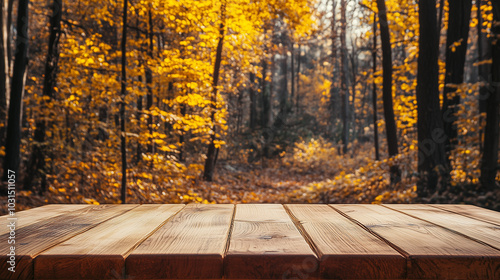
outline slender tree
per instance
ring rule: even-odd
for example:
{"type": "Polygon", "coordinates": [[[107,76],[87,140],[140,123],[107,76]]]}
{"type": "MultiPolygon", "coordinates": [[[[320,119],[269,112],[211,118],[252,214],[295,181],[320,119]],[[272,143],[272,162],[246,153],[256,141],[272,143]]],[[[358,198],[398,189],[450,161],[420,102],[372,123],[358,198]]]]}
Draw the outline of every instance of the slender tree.
{"type": "Polygon", "coordinates": [[[0,123],[0,147],[4,145],[5,141],[5,132],[8,109],[10,92],[10,43],[10,28],[12,17],[11,13],[13,0],[0,0],[0,71],[0,123]]]}
{"type": "Polygon", "coordinates": [[[212,110],[211,116],[212,126],[212,131],[210,144],[209,144],[204,168],[204,172],[203,177],[205,181],[212,181],[216,163],[218,151],[216,147],[215,143],[217,136],[215,120],[216,103],[218,91],[217,89],[219,77],[220,68],[222,59],[222,54],[225,26],[225,9],[226,7],[224,2],[221,7],[221,21],[219,27],[219,35],[217,47],[216,52],[216,57],[214,67],[212,86],[212,98],[211,102],[212,110]]]}
{"type": "Polygon", "coordinates": [[[254,90],[255,82],[254,84],[255,79],[255,75],[252,71],[249,76],[249,85],[250,109],[250,117],[249,126],[252,131],[257,127],[257,121],[258,123],[257,116],[257,95],[255,89],[254,90]]]}
{"type": "MultiPolygon", "coordinates": [[[[137,110],[136,115],[137,123],[139,127],[140,130],[141,126],[141,119],[143,112],[143,95],[138,95],[136,103],[136,108],[137,110]]],[[[138,164],[141,160],[142,162],[142,147],[140,139],[138,138],[137,140],[136,159],[135,163],[138,164]]],[[[136,40],[140,40],[141,38],[141,31],[139,27],[140,25],[139,15],[136,11],[136,24],[137,28],[136,33],[136,40]]],[[[139,64],[138,66],[139,68],[144,67],[144,69],[146,69],[144,65],[148,63],[141,60],[139,60],[139,64]]],[[[139,74],[137,78],[140,84],[142,84],[143,80],[142,74],[139,74]]],[[[141,54],[144,50],[142,44],[141,44],[140,48],[141,54]]]]}
{"type": "Polygon", "coordinates": [[[482,12],[481,6],[485,0],[476,0],[477,13],[476,17],[478,21],[477,28],[477,39],[478,65],[478,82],[480,82],[479,89],[479,94],[478,103],[480,115],[479,120],[480,125],[479,130],[479,146],[481,153],[483,150],[483,142],[482,142],[484,131],[484,127],[482,124],[484,120],[483,114],[487,113],[486,112],[486,100],[489,95],[489,91],[487,85],[491,82],[490,77],[491,71],[489,63],[483,63],[491,58],[491,54],[489,38],[483,33],[483,27],[482,12]]]}
{"type": "Polygon", "coordinates": [[[336,102],[338,94],[337,75],[336,71],[337,64],[336,66],[337,54],[337,40],[336,15],[336,1],[334,0],[332,2],[331,32],[330,37],[331,35],[331,81],[330,94],[328,103],[329,119],[329,134],[331,138],[333,137],[334,129],[333,127],[337,116],[336,111],[336,102]]]}
{"type": "MultiPolygon", "coordinates": [[[[59,57],[59,41],[61,33],[62,0],[53,0],[51,7],[52,11],[52,14],[50,18],[50,30],[48,50],[45,65],[45,70],[43,88],[44,103],[53,101],[54,95],[54,89],[56,85],[57,77],[57,72],[59,57]]],[[[45,142],[46,126],[46,122],[44,118],[39,118],[36,122],[36,126],[34,138],[35,142],[33,146],[33,151],[27,168],[33,172],[29,172],[26,178],[25,187],[32,190],[33,179],[37,176],[41,178],[41,192],[46,191],[46,181],[45,160],[46,146],[45,142]]]]}
{"type": "Polygon", "coordinates": [[[21,119],[23,108],[23,99],[27,72],[28,56],[29,36],[28,32],[29,28],[29,0],[20,0],[18,3],[17,28],[18,31],[17,36],[15,57],[11,88],[10,101],[8,115],[7,136],[5,145],[6,150],[3,181],[6,181],[10,169],[17,174],[19,170],[20,160],[21,125],[21,119]]]}
{"type": "Polygon", "coordinates": [[[446,175],[447,167],[444,145],[446,135],[444,134],[442,116],[440,111],[438,81],[438,70],[439,40],[436,18],[436,0],[420,0],[418,4],[419,10],[419,20],[420,26],[418,66],[416,95],[417,101],[417,106],[418,155],[418,170],[420,174],[420,178],[418,186],[418,193],[422,196],[434,192],[439,182],[440,175],[446,175]],[[439,172],[440,169],[445,172],[439,172]]]}
{"type": "Polygon", "coordinates": [[[260,108],[261,106],[260,115],[261,128],[265,128],[270,126],[271,112],[271,107],[270,96],[267,78],[268,66],[268,62],[266,56],[268,49],[266,45],[264,52],[264,57],[261,61],[262,67],[262,77],[260,81],[260,108]]]}
{"type": "Polygon", "coordinates": [[[297,59],[297,65],[296,84],[296,88],[297,86],[296,93],[296,113],[299,114],[300,106],[299,108],[300,102],[300,82],[301,64],[301,45],[299,42],[298,46],[297,59]]]}
{"type": "Polygon", "coordinates": [[[492,36],[492,43],[491,47],[492,55],[492,63],[491,68],[492,80],[489,95],[486,101],[486,114],[487,112],[484,140],[484,148],[481,165],[481,178],[482,188],[486,190],[494,189],[497,185],[496,181],[496,177],[498,170],[498,157],[500,125],[500,1],[492,1],[493,11],[493,22],[491,30],[492,36]]]}
{"type": "Polygon", "coordinates": [[[349,139],[349,124],[348,120],[349,112],[349,100],[348,77],[347,53],[346,38],[346,27],[347,23],[346,18],[346,0],[341,0],[341,18],[340,22],[341,28],[340,27],[341,36],[340,34],[341,48],[341,67],[340,76],[341,81],[342,101],[342,119],[343,123],[342,136],[342,150],[345,155],[347,152],[347,147],[349,139]]]}
{"type": "Polygon", "coordinates": [[[127,20],[128,0],[124,0],[123,5],[123,12],[122,21],[123,25],[121,43],[121,50],[122,54],[121,59],[121,103],[119,115],[120,115],[120,127],[121,153],[122,173],[121,200],[124,205],[126,203],[127,185],[127,159],[126,136],[126,129],[125,110],[126,104],[125,100],[126,96],[127,76],[126,69],[126,62],[127,64],[126,55],[127,31],[127,20]]]}
{"type": "MultiPolygon", "coordinates": [[[[147,90],[146,107],[149,112],[148,117],[148,126],[150,137],[148,143],[148,153],[152,154],[154,150],[154,145],[152,136],[153,134],[153,115],[151,111],[153,107],[153,102],[154,98],[153,93],[153,74],[151,69],[149,65],[146,65],[146,69],[145,73],[147,90]]],[[[147,52],[149,59],[153,59],[153,51],[154,47],[153,42],[153,27],[152,12],[150,7],[148,15],[148,50],[147,52]]]]}
{"type": "Polygon", "coordinates": [[[284,124],[286,120],[289,109],[289,103],[288,80],[288,51],[287,46],[289,46],[288,37],[288,33],[285,28],[284,30],[281,30],[281,36],[280,36],[282,48],[281,51],[281,69],[282,75],[280,88],[279,95],[279,99],[280,103],[278,116],[275,120],[274,125],[277,129],[284,124]]]}
{"type": "Polygon", "coordinates": [[[456,125],[458,109],[460,102],[460,97],[457,88],[463,81],[464,69],[466,57],[469,28],[469,23],[471,14],[472,0],[455,0],[449,2],[449,18],[446,45],[446,66],[445,85],[443,93],[443,105],[442,109],[444,125],[444,129],[447,136],[446,145],[446,151],[449,159],[451,152],[457,144],[457,125],[456,125]]]}
{"type": "Polygon", "coordinates": [[[375,80],[375,75],[377,68],[377,35],[376,37],[377,29],[377,15],[378,14],[374,13],[373,31],[373,35],[372,64],[373,80],[372,87],[372,91],[373,113],[374,139],[375,151],[375,159],[378,160],[380,159],[379,150],[378,129],[377,104],[377,90],[375,80]]]}
{"type": "Polygon", "coordinates": [[[295,53],[293,37],[291,37],[290,39],[291,43],[290,41],[291,63],[291,70],[290,68],[291,76],[290,99],[289,106],[290,110],[293,110],[293,104],[295,93],[295,58],[294,51],[295,53]]]}
{"type": "Polygon", "coordinates": [[[387,20],[387,12],[385,2],[385,0],[378,0],[376,1],[378,8],[380,28],[380,34],[382,47],[383,85],[383,103],[386,132],[389,156],[391,157],[398,154],[398,150],[397,131],[393,107],[392,92],[392,55],[390,37],[389,28],[387,20]]]}

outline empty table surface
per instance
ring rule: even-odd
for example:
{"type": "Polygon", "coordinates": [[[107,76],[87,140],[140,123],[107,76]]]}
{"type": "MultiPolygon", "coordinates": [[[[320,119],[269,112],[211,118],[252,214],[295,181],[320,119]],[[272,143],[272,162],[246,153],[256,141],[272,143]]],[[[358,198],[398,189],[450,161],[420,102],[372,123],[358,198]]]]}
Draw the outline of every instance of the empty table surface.
{"type": "Polygon", "coordinates": [[[388,205],[337,204],[333,205],[275,204],[188,204],[149,204],[129,205],[49,205],[1,217],[0,279],[500,279],[500,213],[469,205],[424,205],[420,204],[388,205]],[[14,236],[15,243],[8,244],[9,236],[14,236]],[[15,232],[8,227],[15,222],[15,232]]]}

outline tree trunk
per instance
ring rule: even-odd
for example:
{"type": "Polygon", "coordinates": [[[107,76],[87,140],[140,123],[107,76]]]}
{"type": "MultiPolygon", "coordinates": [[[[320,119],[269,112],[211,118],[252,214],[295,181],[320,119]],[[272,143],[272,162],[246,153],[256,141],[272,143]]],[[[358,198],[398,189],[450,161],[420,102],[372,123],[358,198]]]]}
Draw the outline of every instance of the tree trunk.
{"type": "MultiPolygon", "coordinates": [[[[437,27],[438,32],[438,36],[440,36],[441,32],[442,25],[442,21],[444,12],[445,0],[440,0],[439,9],[439,15],[437,27]]],[[[457,0],[459,1],[461,0],[457,0]]]]}
{"type": "Polygon", "coordinates": [[[203,179],[206,181],[212,181],[216,163],[217,158],[218,150],[215,145],[216,135],[217,134],[216,130],[215,117],[217,94],[217,89],[220,69],[222,58],[222,53],[224,36],[225,22],[225,3],[223,3],[221,7],[221,22],[219,28],[219,38],[217,47],[216,52],[216,57],[214,67],[212,89],[212,100],[211,104],[212,108],[211,118],[212,124],[212,132],[210,144],[209,144],[204,168],[204,172],[203,179]]]}
{"type": "Polygon", "coordinates": [[[16,45],[16,50],[11,88],[11,94],[10,99],[6,142],[5,149],[6,153],[4,167],[4,172],[3,181],[7,181],[9,170],[12,170],[15,174],[19,174],[20,156],[21,128],[21,117],[23,113],[23,99],[27,72],[28,56],[29,36],[28,32],[29,28],[29,0],[20,0],[18,4],[17,29],[18,31],[16,45]]]}
{"type": "Polygon", "coordinates": [[[295,53],[294,47],[294,43],[292,42],[290,43],[291,53],[291,71],[290,69],[291,75],[291,88],[289,106],[290,110],[293,110],[293,104],[295,93],[295,60],[294,51],[295,53]]]}
{"type": "Polygon", "coordinates": [[[127,60],[126,59],[127,28],[127,12],[128,0],[124,0],[123,7],[123,17],[122,19],[123,27],[121,45],[121,50],[122,54],[121,61],[121,71],[122,75],[121,80],[121,95],[120,118],[120,124],[121,134],[120,132],[121,148],[122,173],[121,200],[124,205],[126,203],[127,187],[127,164],[126,135],[126,131],[125,108],[126,104],[125,100],[126,96],[126,88],[127,84],[126,67],[127,60]]]}
{"type": "Polygon", "coordinates": [[[396,125],[393,107],[392,92],[392,57],[390,37],[389,28],[387,20],[387,14],[385,0],[376,0],[379,12],[380,32],[383,56],[382,58],[383,72],[383,101],[384,115],[386,127],[386,132],[389,156],[391,157],[398,154],[397,128],[396,125]]]}
{"type": "Polygon", "coordinates": [[[349,105],[349,100],[348,79],[347,72],[348,74],[347,58],[346,35],[346,0],[341,0],[341,34],[340,38],[341,42],[341,69],[340,73],[341,79],[342,101],[342,119],[343,123],[342,136],[342,148],[343,154],[347,154],[347,148],[349,137],[349,126],[348,119],[349,111],[348,113],[349,105]]]}
{"type": "Polygon", "coordinates": [[[372,66],[373,76],[372,91],[373,113],[374,136],[375,154],[375,159],[378,160],[380,159],[379,150],[378,129],[377,103],[377,90],[375,80],[375,75],[377,68],[377,35],[376,37],[377,29],[377,23],[376,19],[378,14],[374,13],[373,32],[373,43],[372,58],[373,62],[372,66]]]}
{"type": "Polygon", "coordinates": [[[338,93],[337,76],[335,70],[336,70],[337,48],[337,40],[336,17],[336,1],[334,0],[332,2],[332,8],[331,31],[331,71],[332,69],[331,77],[331,81],[330,94],[328,103],[329,121],[328,129],[327,134],[328,133],[331,139],[333,139],[335,130],[334,127],[335,121],[337,117],[336,106],[338,93]]]}
{"type": "MultiPolygon", "coordinates": [[[[186,143],[185,138],[186,133],[185,131],[181,131],[181,133],[179,136],[179,151],[178,158],[179,162],[184,162],[185,158],[184,154],[185,150],[186,143]]],[[[185,116],[187,112],[187,108],[185,103],[181,104],[180,112],[181,116],[185,116]]]]}
{"type": "Polygon", "coordinates": [[[288,103],[288,62],[288,57],[286,47],[288,45],[286,41],[286,35],[282,35],[282,45],[283,47],[282,52],[281,69],[282,75],[279,96],[279,103],[280,101],[279,113],[277,117],[274,122],[274,127],[278,128],[282,127],[286,122],[286,120],[289,108],[288,103]]]}
{"type": "Polygon", "coordinates": [[[472,0],[455,0],[449,2],[449,19],[446,44],[446,66],[445,85],[443,93],[443,105],[442,110],[444,125],[444,130],[447,137],[446,144],[446,150],[448,161],[450,162],[451,152],[458,143],[457,135],[457,127],[456,122],[458,119],[457,113],[460,102],[460,97],[456,87],[463,83],[464,68],[466,57],[469,28],[469,23],[471,14],[472,0]]]}
{"type": "MultiPolygon", "coordinates": [[[[52,15],[50,19],[50,33],[49,38],[48,53],[46,58],[44,79],[43,96],[48,98],[42,102],[51,102],[54,97],[54,90],[57,80],[57,71],[59,56],[59,41],[61,33],[62,0],[53,0],[52,7],[52,15]]],[[[44,117],[39,117],[36,123],[36,128],[34,138],[35,142],[33,145],[34,150],[33,150],[30,161],[28,165],[28,170],[31,170],[26,177],[25,188],[32,190],[33,179],[36,177],[40,177],[41,181],[41,192],[46,191],[46,181],[45,160],[46,146],[45,142],[46,126],[46,122],[44,117]]]]}
{"type": "Polygon", "coordinates": [[[444,144],[446,135],[444,134],[442,116],[440,111],[438,81],[438,70],[439,40],[436,19],[436,0],[419,0],[419,18],[420,26],[419,49],[417,81],[416,98],[417,96],[417,112],[418,118],[417,122],[418,140],[418,170],[420,174],[420,179],[418,185],[418,192],[420,196],[424,196],[435,191],[441,175],[445,176],[448,169],[446,160],[444,144]]]}
{"type": "Polygon", "coordinates": [[[256,128],[257,124],[257,95],[254,88],[255,75],[254,73],[250,73],[249,89],[250,105],[250,115],[249,126],[252,131],[256,128]]]}
{"type": "MultiPolygon", "coordinates": [[[[138,131],[138,135],[140,135],[142,131],[141,130],[141,119],[143,112],[143,97],[144,96],[140,95],[137,97],[136,112],[136,116],[138,131]]],[[[137,144],[135,164],[140,164],[138,163],[142,161],[142,149],[141,140],[139,136],[137,139],[137,144]]],[[[136,40],[140,41],[141,37],[140,30],[139,28],[140,24],[140,20],[139,15],[137,15],[136,20],[136,28],[137,26],[136,35],[136,40]]],[[[143,82],[143,78],[141,74],[140,73],[137,78],[139,82],[141,86],[143,82]]],[[[144,62],[141,60],[139,60],[138,67],[140,68],[144,67],[144,62]]],[[[144,51],[142,44],[139,48],[141,53],[144,51]]]]}
{"type": "MultiPolygon", "coordinates": [[[[152,71],[149,65],[148,66],[146,62],[146,71],[145,71],[147,90],[147,98],[146,103],[147,101],[146,107],[149,112],[148,117],[148,126],[150,137],[148,143],[148,153],[152,154],[154,152],[153,133],[153,116],[151,112],[153,105],[153,91],[152,87],[153,79],[152,71]]],[[[150,8],[149,13],[149,19],[148,28],[149,26],[148,34],[149,40],[148,51],[148,55],[149,59],[153,59],[153,28],[152,13],[150,8]]]]}
{"type": "Polygon", "coordinates": [[[300,112],[299,113],[300,107],[299,108],[300,103],[300,81],[301,57],[301,45],[299,44],[298,46],[297,63],[298,64],[297,69],[298,67],[297,71],[296,80],[297,78],[296,85],[297,89],[296,92],[296,110],[297,116],[300,112]]]}
{"type": "Polygon", "coordinates": [[[483,140],[484,128],[483,124],[484,120],[483,114],[487,113],[486,112],[486,101],[489,95],[489,91],[487,86],[485,86],[491,82],[490,73],[491,75],[491,64],[481,63],[485,61],[491,59],[490,44],[489,40],[482,31],[483,25],[481,9],[481,5],[485,0],[476,0],[478,25],[477,23],[477,38],[478,60],[479,63],[478,68],[478,82],[480,82],[478,103],[480,115],[479,120],[480,127],[479,128],[479,144],[480,152],[483,153],[483,140]]]}
{"type": "Polygon", "coordinates": [[[0,47],[0,121],[3,123],[0,123],[0,147],[4,146],[5,142],[5,137],[7,115],[9,102],[10,82],[10,56],[9,52],[10,40],[9,32],[11,23],[9,22],[9,18],[11,18],[8,13],[10,12],[9,5],[11,1],[5,0],[0,0],[0,47]]]}
{"type": "Polygon", "coordinates": [[[481,164],[481,180],[482,188],[486,190],[492,190],[497,186],[496,179],[498,168],[498,154],[500,122],[500,1],[492,1],[493,11],[493,24],[491,30],[493,39],[491,47],[492,49],[492,67],[491,65],[492,80],[490,93],[486,101],[486,114],[487,112],[484,140],[484,149],[481,164]]]}
{"type": "Polygon", "coordinates": [[[261,123],[261,127],[264,128],[268,127],[270,122],[270,116],[269,112],[271,108],[271,106],[269,98],[268,81],[266,80],[267,76],[267,72],[268,64],[266,59],[262,59],[262,69],[261,90],[260,94],[261,98],[261,115],[260,119],[261,123]]]}
{"type": "Polygon", "coordinates": [[[350,84],[352,96],[352,102],[350,102],[349,107],[353,110],[349,110],[351,111],[351,115],[348,117],[353,121],[352,128],[353,132],[352,134],[354,140],[356,137],[356,121],[355,123],[356,117],[355,103],[356,97],[356,90],[357,68],[357,59],[358,59],[356,55],[355,43],[351,40],[351,54],[349,55],[350,61],[351,71],[351,82],[350,84]]]}

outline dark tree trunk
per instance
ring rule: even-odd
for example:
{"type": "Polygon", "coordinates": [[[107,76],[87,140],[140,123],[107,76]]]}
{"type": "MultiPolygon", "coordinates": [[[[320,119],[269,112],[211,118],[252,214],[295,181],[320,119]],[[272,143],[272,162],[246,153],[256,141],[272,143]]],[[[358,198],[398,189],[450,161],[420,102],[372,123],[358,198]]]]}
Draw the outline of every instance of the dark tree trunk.
{"type": "MultiPolygon", "coordinates": [[[[144,96],[140,95],[137,98],[136,115],[137,125],[139,133],[138,133],[140,136],[141,132],[141,119],[143,112],[143,97],[144,96]]],[[[136,158],[136,162],[135,160],[136,165],[140,162],[142,161],[142,147],[140,137],[138,137],[137,141],[136,158]]],[[[140,26],[140,22],[139,15],[137,15],[136,20],[136,24],[137,28],[136,33],[136,40],[140,40],[141,39],[141,35],[139,27],[140,26]]],[[[141,84],[142,86],[143,78],[141,74],[139,74],[137,78],[138,78],[139,84],[141,84]]],[[[142,60],[139,60],[138,66],[139,68],[144,67],[144,64],[142,60]]],[[[141,54],[144,50],[141,43],[140,50],[141,54]]]]}
{"type": "Polygon", "coordinates": [[[261,106],[260,117],[261,127],[265,128],[271,126],[271,99],[269,85],[268,81],[266,80],[267,74],[267,60],[264,59],[262,62],[263,66],[262,67],[262,76],[260,93],[261,99],[261,106]]]}
{"type": "Polygon", "coordinates": [[[477,38],[478,62],[478,82],[480,82],[478,103],[480,114],[479,121],[480,125],[479,130],[479,144],[480,152],[483,153],[483,140],[484,128],[482,124],[484,121],[483,113],[486,113],[486,101],[489,95],[489,91],[487,86],[491,81],[491,69],[490,64],[484,63],[484,61],[491,59],[490,44],[489,40],[482,31],[483,25],[481,8],[481,4],[485,1],[483,0],[476,0],[477,14],[478,23],[477,26],[477,38]]]}
{"type": "MultiPolygon", "coordinates": [[[[445,0],[440,0],[439,9],[439,15],[437,28],[438,32],[439,37],[441,33],[441,31],[442,21],[444,12],[445,0]]],[[[457,0],[459,1],[461,0],[457,0]]]]}
{"type": "Polygon", "coordinates": [[[379,12],[380,32],[383,56],[382,58],[383,72],[383,101],[384,115],[386,127],[386,132],[389,156],[391,157],[398,154],[397,128],[396,125],[393,107],[392,92],[392,57],[390,37],[389,28],[387,20],[387,14],[385,0],[376,0],[379,12]]]}
{"type": "Polygon", "coordinates": [[[244,114],[243,106],[244,90],[240,89],[238,89],[238,94],[237,98],[236,111],[237,109],[236,116],[237,120],[236,129],[236,133],[240,135],[240,131],[243,119],[243,112],[244,114]]]}
{"type": "MultiPolygon", "coordinates": [[[[179,136],[179,154],[178,156],[179,162],[184,162],[185,140],[185,132],[181,130],[181,134],[179,136]]],[[[180,112],[181,116],[185,116],[187,112],[186,109],[186,105],[184,102],[181,106],[180,112]]]]}
{"type": "Polygon", "coordinates": [[[373,43],[372,58],[373,62],[372,66],[373,76],[372,91],[373,113],[374,136],[375,154],[375,159],[378,160],[380,159],[379,150],[378,129],[377,103],[377,92],[375,80],[375,75],[377,68],[377,35],[376,37],[377,29],[377,23],[376,19],[378,14],[374,13],[373,34],[373,43]]]}
{"type": "Polygon", "coordinates": [[[126,203],[127,193],[127,160],[126,137],[126,131],[125,108],[126,104],[125,100],[126,96],[126,88],[127,84],[126,67],[127,60],[126,59],[127,28],[127,18],[128,0],[124,0],[123,9],[123,19],[122,17],[123,27],[121,45],[121,50],[122,54],[121,61],[121,75],[122,73],[121,82],[121,95],[120,118],[120,127],[121,153],[122,173],[121,200],[124,205],[126,203]]]}
{"type": "Polygon", "coordinates": [[[0,123],[0,147],[4,146],[5,142],[5,138],[6,124],[9,101],[8,102],[10,91],[10,77],[9,73],[10,65],[10,53],[9,55],[10,38],[9,33],[10,29],[10,25],[9,18],[12,18],[9,15],[9,5],[11,1],[5,0],[0,0],[0,47],[0,123]]]}
{"type": "Polygon", "coordinates": [[[471,14],[472,0],[455,0],[449,2],[449,19],[446,44],[446,66],[445,85],[443,93],[443,106],[442,110],[444,125],[444,130],[447,136],[446,145],[446,151],[448,160],[450,161],[451,152],[457,144],[457,127],[456,122],[458,119],[457,115],[460,102],[460,97],[457,88],[463,81],[464,69],[466,57],[469,28],[469,23],[471,14]]]}
{"type": "Polygon", "coordinates": [[[279,96],[279,100],[280,104],[278,117],[274,120],[274,127],[279,128],[284,125],[286,121],[289,108],[288,85],[288,59],[286,47],[284,47],[288,45],[285,38],[282,38],[282,47],[283,45],[282,54],[281,69],[282,75],[279,96]]]}
{"type": "Polygon", "coordinates": [[[291,86],[290,99],[289,106],[292,111],[293,109],[293,104],[295,92],[295,60],[294,51],[295,53],[294,47],[294,43],[292,42],[290,43],[291,53],[291,71],[290,69],[291,75],[291,86]]]}
{"type": "Polygon", "coordinates": [[[268,81],[267,80],[266,81],[268,64],[266,59],[262,59],[262,71],[261,88],[260,94],[261,98],[260,97],[261,103],[261,115],[260,119],[262,128],[265,128],[270,126],[270,113],[271,107],[269,93],[268,85],[268,81]]]}
{"type": "MultiPolygon", "coordinates": [[[[51,102],[54,97],[54,90],[57,80],[57,71],[59,56],[59,41],[61,33],[62,0],[53,0],[52,7],[52,15],[50,19],[50,33],[49,38],[48,53],[46,58],[43,91],[43,96],[48,98],[45,102],[51,102]]],[[[46,190],[46,178],[45,163],[46,143],[45,145],[46,123],[45,118],[42,117],[37,120],[34,138],[35,142],[33,145],[34,150],[33,150],[28,167],[29,171],[25,183],[25,188],[32,190],[33,188],[32,184],[35,177],[40,177],[41,181],[41,187],[40,191],[43,192],[46,190]]]]}
{"type": "Polygon", "coordinates": [[[216,57],[214,67],[212,89],[212,100],[211,104],[212,108],[211,118],[212,124],[212,132],[210,144],[209,144],[205,163],[204,170],[203,179],[206,181],[212,181],[216,163],[217,158],[218,150],[215,145],[216,135],[217,134],[216,130],[215,117],[217,94],[217,89],[220,69],[222,58],[222,54],[224,35],[225,23],[224,25],[225,17],[225,3],[223,3],[221,9],[221,22],[219,28],[219,38],[217,47],[216,52],[216,57]]]}
{"type": "Polygon", "coordinates": [[[338,93],[336,69],[337,51],[337,39],[336,16],[336,1],[334,0],[332,2],[332,8],[331,31],[331,71],[332,69],[331,77],[331,81],[330,94],[328,102],[329,123],[327,132],[331,139],[333,139],[335,130],[334,127],[335,121],[337,117],[336,106],[338,93]]]}
{"type": "Polygon", "coordinates": [[[356,120],[356,114],[355,116],[356,110],[355,111],[356,90],[357,68],[357,61],[358,59],[356,54],[355,45],[353,41],[351,39],[351,49],[352,47],[351,53],[349,56],[350,60],[351,72],[351,82],[350,84],[352,96],[352,101],[349,105],[349,107],[353,110],[349,110],[351,111],[351,115],[349,117],[353,122],[352,128],[353,132],[353,138],[357,137],[356,136],[356,122],[353,120],[356,120]]]}
{"type": "Polygon", "coordinates": [[[486,101],[486,114],[487,112],[484,140],[484,148],[481,165],[481,180],[482,188],[486,190],[494,189],[497,185],[496,181],[496,177],[498,170],[498,157],[500,121],[500,1],[492,1],[493,11],[493,23],[491,31],[493,37],[493,41],[491,46],[492,50],[492,67],[491,65],[492,80],[489,95],[486,101]]]}
{"type": "Polygon", "coordinates": [[[257,124],[257,95],[254,88],[255,84],[254,82],[255,80],[255,75],[254,73],[250,73],[249,89],[250,105],[250,115],[249,126],[252,131],[256,128],[257,124]]]}
{"type": "Polygon", "coordinates": [[[300,44],[298,45],[297,64],[298,64],[297,68],[297,72],[296,79],[297,77],[296,86],[297,87],[296,94],[296,113],[299,114],[300,106],[299,108],[300,102],[300,84],[301,58],[301,46],[300,44]]]}
{"type": "Polygon", "coordinates": [[[349,105],[349,101],[348,78],[347,52],[346,41],[346,0],[341,0],[341,34],[340,38],[341,44],[341,69],[340,73],[341,79],[342,101],[342,119],[343,123],[342,136],[342,151],[345,155],[347,153],[347,149],[349,138],[349,124],[348,119],[349,111],[348,113],[349,105]]]}
{"type": "MultiPolygon", "coordinates": [[[[153,115],[151,112],[153,105],[153,88],[152,90],[153,82],[153,75],[150,66],[146,64],[146,71],[145,71],[147,90],[147,98],[146,103],[147,101],[146,107],[149,112],[148,117],[148,126],[150,137],[148,143],[148,153],[152,154],[154,152],[153,133],[153,115]]],[[[148,56],[151,60],[153,56],[153,28],[152,13],[149,9],[149,21],[148,25],[149,29],[148,34],[149,39],[148,50],[148,56]]]]}
{"type": "Polygon", "coordinates": [[[436,0],[419,0],[419,16],[420,28],[417,85],[416,94],[418,107],[417,111],[418,117],[417,125],[418,135],[418,170],[420,175],[420,179],[418,185],[418,192],[420,196],[424,196],[435,191],[441,175],[445,176],[448,169],[444,145],[446,135],[444,134],[442,116],[440,111],[438,81],[438,69],[439,41],[436,18],[436,0]]]}
{"type": "Polygon", "coordinates": [[[12,80],[10,101],[8,115],[7,134],[5,147],[6,155],[4,161],[4,172],[3,181],[6,181],[10,170],[18,174],[20,162],[21,123],[21,118],[23,110],[23,102],[24,90],[27,72],[28,56],[29,36],[28,32],[29,28],[29,0],[20,0],[18,4],[17,31],[18,29],[13,74],[12,80]]]}

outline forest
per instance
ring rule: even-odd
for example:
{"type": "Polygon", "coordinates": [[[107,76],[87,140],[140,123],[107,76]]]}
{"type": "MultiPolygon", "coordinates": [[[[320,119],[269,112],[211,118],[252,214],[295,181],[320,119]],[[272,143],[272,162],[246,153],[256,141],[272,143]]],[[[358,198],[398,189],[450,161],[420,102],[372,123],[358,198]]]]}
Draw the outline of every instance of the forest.
{"type": "MultiPolygon", "coordinates": [[[[37,1],[21,0],[0,0],[0,163],[2,199],[7,200],[7,190],[14,189],[19,210],[50,203],[331,203],[467,203],[500,210],[499,136],[500,122],[500,0],[119,0],[37,1]],[[8,179],[15,173],[15,184],[8,179]]],[[[2,204],[0,211],[5,213],[7,205],[2,204]]]]}

